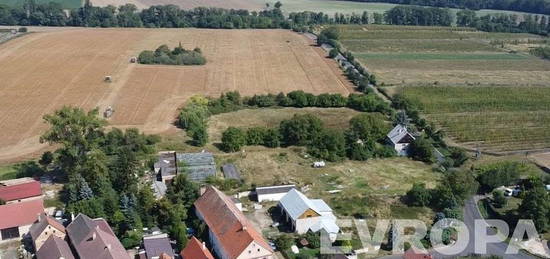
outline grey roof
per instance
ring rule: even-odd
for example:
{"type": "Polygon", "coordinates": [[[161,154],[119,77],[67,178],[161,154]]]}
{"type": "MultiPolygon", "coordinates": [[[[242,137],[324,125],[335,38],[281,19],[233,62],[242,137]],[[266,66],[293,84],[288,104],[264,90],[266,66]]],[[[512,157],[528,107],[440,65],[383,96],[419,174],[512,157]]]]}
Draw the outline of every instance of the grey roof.
{"type": "Polygon", "coordinates": [[[316,232],[322,229],[326,230],[329,233],[339,233],[339,228],[335,222],[336,218],[332,212],[332,209],[321,199],[310,199],[296,189],[292,189],[280,200],[279,204],[283,207],[286,212],[294,221],[298,220],[301,215],[308,210],[311,209],[318,213],[322,219],[317,222],[309,228],[314,232],[316,232]]]}
{"type": "Polygon", "coordinates": [[[290,191],[291,189],[295,189],[295,185],[280,185],[278,186],[272,186],[260,187],[256,187],[256,194],[259,195],[271,194],[282,193],[286,193],[290,191]]]}
{"type": "Polygon", "coordinates": [[[176,156],[175,152],[160,152],[159,155],[158,160],[154,165],[155,171],[161,175],[162,176],[167,176],[176,175],[177,172],[176,167],[177,169],[176,162],[176,156]]]}
{"type": "Polygon", "coordinates": [[[163,197],[166,194],[167,188],[166,184],[162,181],[159,181],[153,180],[151,184],[155,197],[159,199],[163,197]]]}
{"type": "Polygon", "coordinates": [[[85,240],[90,233],[97,225],[92,219],[87,216],[83,214],[79,214],[66,228],[69,235],[72,243],[78,244],[85,240]]]}
{"type": "Polygon", "coordinates": [[[30,237],[34,240],[39,237],[40,234],[49,226],[51,226],[55,228],[59,231],[61,232],[65,232],[65,229],[63,225],[55,219],[46,215],[47,214],[43,213],[38,216],[38,220],[30,227],[29,231],[30,237]]]}
{"type": "Polygon", "coordinates": [[[177,153],[176,155],[178,162],[183,161],[184,162],[186,166],[198,166],[211,165],[215,165],[213,154],[208,152],[202,152],[198,153],[177,153]]]}
{"type": "Polygon", "coordinates": [[[165,235],[158,235],[149,237],[145,237],[143,238],[143,242],[147,258],[159,257],[162,253],[165,253],[173,258],[174,256],[174,252],[171,246],[169,238],[164,234],[165,235]]]}
{"type": "Polygon", "coordinates": [[[388,139],[394,144],[396,144],[400,142],[404,137],[408,136],[412,138],[413,140],[415,139],[408,131],[406,127],[406,126],[399,124],[393,128],[387,135],[388,139]]]}
{"type": "Polygon", "coordinates": [[[108,224],[104,219],[91,219],[87,216],[83,214],[79,214],[72,223],[67,226],[66,230],[70,241],[79,258],[82,259],[129,259],[130,257],[108,224]]]}
{"type": "Polygon", "coordinates": [[[230,179],[235,179],[240,180],[241,178],[239,170],[238,170],[234,164],[224,164],[222,167],[222,168],[225,178],[230,179]]]}
{"type": "Polygon", "coordinates": [[[212,153],[206,152],[199,153],[180,153],[176,154],[176,156],[178,163],[181,162],[184,164],[184,168],[177,170],[186,173],[189,179],[193,181],[200,182],[204,181],[207,177],[211,176],[215,176],[216,172],[216,167],[214,159],[212,153]]]}
{"type": "Polygon", "coordinates": [[[50,236],[44,243],[36,253],[36,259],[56,259],[61,258],[68,259],[72,259],[76,258],[73,255],[67,242],[60,238],[54,235],[50,235],[50,236]]]}
{"type": "Polygon", "coordinates": [[[301,215],[309,209],[314,209],[312,210],[316,211],[319,215],[320,213],[311,201],[303,194],[295,189],[291,189],[286,195],[282,197],[279,203],[293,220],[297,220],[301,215]]]}

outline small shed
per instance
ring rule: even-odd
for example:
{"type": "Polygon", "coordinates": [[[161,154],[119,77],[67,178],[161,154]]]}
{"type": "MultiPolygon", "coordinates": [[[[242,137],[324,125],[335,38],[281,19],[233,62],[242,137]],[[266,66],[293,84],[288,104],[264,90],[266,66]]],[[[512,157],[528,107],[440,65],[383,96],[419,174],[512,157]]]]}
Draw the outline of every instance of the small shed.
{"type": "Polygon", "coordinates": [[[276,186],[258,187],[256,189],[256,193],[258,202],[269,201],[278,201],[291,190],[296,188],[295,185],[280,185],[276,186]]]}
{"type": "Polygon", "coordinates": [[[233,179],[240,180],[241,178],[240,172],[234,164],[225,164],[222,166],[222,170],[226,179],[233,179]]]}

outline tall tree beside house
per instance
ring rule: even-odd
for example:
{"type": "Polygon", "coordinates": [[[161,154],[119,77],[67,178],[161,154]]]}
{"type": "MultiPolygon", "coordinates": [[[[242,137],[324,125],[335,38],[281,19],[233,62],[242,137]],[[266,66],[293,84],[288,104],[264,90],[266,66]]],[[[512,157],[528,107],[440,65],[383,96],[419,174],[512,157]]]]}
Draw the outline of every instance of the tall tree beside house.
{"type": "Polygon", "coordinates": [[[530,219],[534,221],[535,226],[539,232],[546,231],[550,229],[550,196],[547,192],[542,185],[537,185],[526,193],[524,198],[518,210],[521,218],[530,219]]]}
{"type": "Polygon", "coordinates": [[[65,107],[43,118],[52,126],[41,138],[41,141],[60,146],[53,154],[53,162],[68,182],[64,186],[61,199],[66,203],[68,211],[76,214],[83,213],[91,217],[101,217],[107,219],[113,226],[119,236],[127,239],[129,245],[135,244],[135,240],[139,240],[141,233],[132,230],[142,228],[142,222],[150,226],[157,225],[150,215],[155,201],[150,192],[145,191],[142,195],[140,190],[149,186],[138,187],[137,178],[143,174],[142,165],[154,151],[154,146],[160,138],[154,136],[142,134],[136,129],[129,129],[124,131],[117,129],[112,129],[108,132],[104,129],[106,122],[98,117],[97,110],[86,112],[79,108],[65,107]],[[139,207],[148,208],[142,211],[137,209],[139,195],[139,207]]]}
{"type": "Polygon", "coordinates": [[[433,163],[435,159],[433,152],[434,148],[432,144],[428,139],[421,137],[419,137],[414,140],[409,146],[409,154],[411,158],[428,163],[433,163]]]}

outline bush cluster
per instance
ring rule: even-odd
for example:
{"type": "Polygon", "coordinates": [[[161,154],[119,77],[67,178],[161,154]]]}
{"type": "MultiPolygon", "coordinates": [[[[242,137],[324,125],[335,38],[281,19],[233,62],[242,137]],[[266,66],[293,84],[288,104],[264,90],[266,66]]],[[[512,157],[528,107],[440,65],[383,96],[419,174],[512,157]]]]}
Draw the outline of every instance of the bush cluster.
{"type": "Polygon", "coordinates": [[[350,94],[347,98],[339,94],[326,94],[315,95],[299,90],[290,92],[288,94],[280,93],[276,95],[272,94],[258,95],[242,98],[238,92],[229,92],[221,95],[220,98],[209,100],[208,107],[211,114],[217,114],[235,111],[241,109],[259,107],[295,107],[297,108],[310,107],[331,108],[346,107],[363,112],[377,112],[389,115],[393,112],[390,106],[377,96],[373,94],[350,94]]]}
{"type": "Polygon", "coordinates": [[[395,156],[395,151],[390,147],[384,144],[385,136],[388,126],[383,115],[378,113],[370,114],[365,113],[356,116],[350,121],[351,127],[344,132],[336,130],[327,129],[319,118],[311,114],[295,115],[290,119],[281,121],[279,127],[273,128],[254,127],[247,130],[230,127],[222,134],[222,149],[227,152],[239,151],[244,145],[261,145],[272,148],[282,146],[305,146],[310,154],[315,157],[329,161],[339,161],[347,157],[353,160],[366,160],[375,157],[388,157],[395,156]]]}
{"type": "Polygon", "coordinates": [[[206,59],[202,55],[202,51],[198,48],[191,50],[187,50],[182,47],[180,42],[180,45],[172,50],[171,51],[167,45],[161,45],[154,51],[147,50],[143,51],[139,54],[138,61],[141,64],[153,64],[176,65],[203,65],[206,63],[206,59]]]}

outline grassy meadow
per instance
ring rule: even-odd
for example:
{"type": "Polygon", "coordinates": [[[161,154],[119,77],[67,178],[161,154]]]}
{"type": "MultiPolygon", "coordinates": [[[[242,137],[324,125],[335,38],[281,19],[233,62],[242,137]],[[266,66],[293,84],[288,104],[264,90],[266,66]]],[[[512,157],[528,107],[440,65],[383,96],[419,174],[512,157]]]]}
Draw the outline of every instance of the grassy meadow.
{"type": "Polygon", "coordinates": [[[506,44],[496,44],[503,41],[540,41],[546,39],[539,36],[527,34],[499,33],[480,32],[470,28],[446,27],[367,25],[365,26],[354,25],[338,26],[340,33],[340,41],[346,49],[350,51],[370,70],[376,75],[380,85],[427,85],[432,84],[455,85],[482,85],[489,86],[500,85],[545,86],[550,80],[550,62],[533,56],[526,51],[518,51],[506,48],[506,44]]]}
{"type": "Polygon", "coordinates": [[[505,151],[550,148],[550,133],[546,130],[550,125],[550,87],[463,87],[425,86],[414,87],[409,86],[400,88],[399,92],[416,104],[427,118],[443,128],[450,138],[457,142],[462,143],[472,148],[480,148],[491,151],[505,151]]]}

